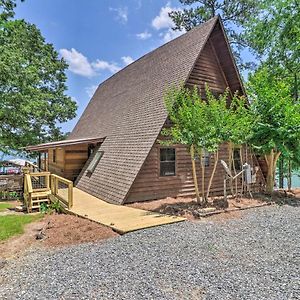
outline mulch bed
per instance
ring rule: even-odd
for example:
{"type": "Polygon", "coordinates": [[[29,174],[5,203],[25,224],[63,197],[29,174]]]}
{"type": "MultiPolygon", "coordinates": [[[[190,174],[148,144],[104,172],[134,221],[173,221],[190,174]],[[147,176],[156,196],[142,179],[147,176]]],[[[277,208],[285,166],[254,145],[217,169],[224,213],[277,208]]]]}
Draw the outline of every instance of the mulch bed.
{"type": "Polygon", "coordinates": [[[13,237],[0,243],[0,258],[7,258],[19,256],[27,249],[35,247],[51,247],[51,248],[91,242],[96,242],[118,236],[118,234],[111,229],[100,224],[73,215],[57,214],[53,214],[51,215],[45,215],[43,219],[37,222],[31,223],[25,226],[25,230],[24,234],[13,237]]]}
{"type": "Polygon", "coordinates": [[[194,198],[181,197],[173,198],[170,197],[162,199],[150,201],[133,203],[128,205],[129,206],[161,213],[185,217],[190,220],[200,219],[201,218],[223,213],[230,213],[233,217],[235,212],[241,210],[275,204],[284,205],[282,204],[296,205],[300,205],[300,190],[296,190],[289,192],[283,190],[274,192],[272,195],[261,193],[253,194],[253,198],[242,197],[236,198],[232,197],[228,197],[228,201],[226,202],[223,197],[216,197],[209,199],[209,202],[205,206],[198,204],[194,198]]]}
{"type": "Polygon", "coordinates": [[[62,246],[74,244],[91,242],[96,241],[103,240],[117,236],[119,235],[110,228],[83,218],[71,215],[59,214],[60,215],[49,215],[45,217],[43,221],[46,223],[45,232],[45,236],[43,241],[43,245],[53,247],[62,246]]]}

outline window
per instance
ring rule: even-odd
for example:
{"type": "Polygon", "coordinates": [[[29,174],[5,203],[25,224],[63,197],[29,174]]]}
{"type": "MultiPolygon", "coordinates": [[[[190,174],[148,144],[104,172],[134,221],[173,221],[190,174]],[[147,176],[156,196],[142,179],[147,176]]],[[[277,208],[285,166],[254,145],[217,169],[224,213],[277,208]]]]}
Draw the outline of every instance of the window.
{"type": "Polygon", "coordinates": [[[160,151],[160,176],[174,176],[176,172],[175,170],[176,168],[176,157],[175,148],[161,148],[160,151]]]}
{"type": "Polygon", "coordinates": [[[94,157],[92,158],[90,163],[87,169],[87,173],[91,174],[92,173],[93,173],[98,163],[102,157],[104,153],[104,151],[97,151],[94,155],[94,157]]]}
{"type": "Polygon", "coordinates": [[[53,149],[53,160],[52,158],[53,163],[56,163],[56,149],[53,149]]]}
{"type": "Polygon", "coordinates": [[[233,164],[234,164],[233,166],[236,171],[240,171],[242,170],[241,159],[240,154],[240,150],[239,148],[235,148],[233,154],[233,164]]]}

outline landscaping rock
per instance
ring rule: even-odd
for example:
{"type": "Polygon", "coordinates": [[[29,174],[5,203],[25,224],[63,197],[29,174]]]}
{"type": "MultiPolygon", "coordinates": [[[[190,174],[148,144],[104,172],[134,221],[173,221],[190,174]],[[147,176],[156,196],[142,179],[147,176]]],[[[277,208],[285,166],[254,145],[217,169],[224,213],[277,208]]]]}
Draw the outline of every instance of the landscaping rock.
{"type": "Polygon", "coordinates": [[[229,300],[233,299],[246,300],[293,300],[300,299],[300,206],[274,205],[239,212],[236,218],[221,221],[210,219],[172,224],[134,232],[100,243],[92,243],[72,246],[54,250],[35,250],[18,260],[10,261],[6,267],[0,271],[0,278],[5,278],[0,286],[1,299],[100,299],[144,300],[151,299],[170,300],[178,299],[229,300]]]}
{"type": "Polygon", "coordinates": [[[1,259],[0,257],[0,269],[4,268],[7,263],[8,262],[4,259],[1,259]]]}

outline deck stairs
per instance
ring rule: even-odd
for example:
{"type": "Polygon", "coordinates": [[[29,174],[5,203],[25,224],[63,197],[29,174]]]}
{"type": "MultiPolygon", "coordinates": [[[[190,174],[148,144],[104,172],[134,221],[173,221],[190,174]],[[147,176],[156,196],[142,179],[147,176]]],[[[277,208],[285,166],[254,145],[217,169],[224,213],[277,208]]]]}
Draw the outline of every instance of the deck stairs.
{"type": "Polygon", "coordinates": [[[49,205],[53,201],[59,201],[62,207],[67,209],[71,208],[72,204],[73,194],[73,182],[49,172],[35,172],[31,173],[25,171],[24,176],[24,205],[27,212],[41,211],[42,204],[49,205]]]}

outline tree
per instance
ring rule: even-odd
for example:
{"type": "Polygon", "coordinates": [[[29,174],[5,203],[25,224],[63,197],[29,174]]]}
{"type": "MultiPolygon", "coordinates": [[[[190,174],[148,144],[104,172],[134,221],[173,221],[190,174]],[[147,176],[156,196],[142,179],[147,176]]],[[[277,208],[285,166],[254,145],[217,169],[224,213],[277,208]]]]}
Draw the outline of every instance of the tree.
{"type": "Polygon", "coordinates": [[[236,59],[240,66],[245,68],[250,66],[250,63],[243,64],[241,58],[241,51],[247,47],[248,45],[243,35],[243,30],[245,29],[245,25],[247,21],[251,16],[259,14],[261,8],[260,4],[264,1],[246,0],[234,0],[230,1],[226,0],[179,0],[181,4],[189,7],[182,10],[173,11],[169,14],[175,24],[174,30],[184,30],[188,31],[197,26],[218,15],[222,18],[224,26],[226,31],[236,59]]]}
{"type": "MultiPolygon", "coordinates": [[[[16,1],[14,0],[0,0],[0,22],[1,24],[9,19],[14,17],[14,9],[16,6],[16,1]]],[[[25,0],[21,0],[22,3],[25,0]]]]}
{"type": "MultiPolygon", "coordinates": [[[[215,173],[219,159],[219,149],[221,144],[227,141],[227,137],[228,123],[230,116],[230,112],[227,107],[228,93],[228,89],[222,94],[217,97],[210,91],[208,86],[206,86],[206,101],[202,100],[204,107],[204,112],[203,117],[199,120],[201,128],[201,133],[202,137],[201,142],[201,148],[206,150],[211,153],[213,153],[214,159],[214,163],[212,172],[210,176],[207,188],[206,197],[207,202],[215,173]]],[[[204,175],[205,173],[203,163],[201,164],[202,170],[202,177],[204,183],[204,175]]]]}
{"type": "Polygon", "coordinates": [[[29,144],[34,144],[61,137],[61,131],[57,123],[64,122],[75,117],[77,107],[75,102],[69,97],[65,95],[66,87],[66,77],[65,72],[67,65],[64,60],[58,58],[58,54],[52,45],[47,43],[36,26],[28,23],[23,20],[11,20],[13,13],[14,1],[4,0],[0,2],[1,8],[0,21],[0,100],[1,104],[0,111],[0,150],[6,152],[14,150],[20,151],[21,148],[29,144]]]}
{"type": "MultiPolygon", "coordinates": [[[[198,182],[195,162],[197,150],[198,149],[201,137],[199,122],[202,116],[203,110],[203,104],[199,96],[196,88],[192,91],[183,87],[178,88],[173,88],[169,90],[164,98],[169,118],[172,122],[172,126],[163,130],[162,134],[168,137],[167,144],[182,144],[186,146],[191,156],[192,170],[194,184],[197,201],[200,205],[201,201],[199,191],[198,182]]],[[[204,194],[202,191],[202,200],[204,203],[204,194]]]]}
{"type": "Polygon", "coordinates": [[[251,106],[252,113],[255,118],[252,135],[250,141],[256,151],[265,156],[268,168],[267,177],[267,185],[266,189],[270,194],[273,190],[275,181],[275,174],[277,162],[282,153],[288,154],[293,153],[295,147],[299,152],[300,142],[300,104],[294,102],[290,92],[290,87],[288,83],[280,78],[275,77],[266,66],[262,66],[253,74],[249,76],[249,80],[248,89],[249,95],[253,102],[251,106]]]}
{"type": "Polygon", "coordinates": [[[193,176],[197,200],[200,203],[204,204],[207,202],[219,159],[219,148],[222,143],[226,142],[229,136],[228,132],[236,132],[228,127],[231,124],[236,127],[237,123],[230,122],[230,113],[239,111],[236,106],[241,102],[235,100],[235,107],[231,110],[227,108],[228,96],[228,91],[216,97],[206,86],[206,99],[201,98],[196,86],[193,91],[186,88],[173,89],[166,94],[165,101],[169,117],[172,123],[171,127],[163,131],[163,134],[169,137],[168,143],[173,144],[182,144],[187,146],[191,156],[193,176]],[[214,165],[209,180],[205,194],[205,166],[203,162],[203,156],[204,150],[214,154],[214,165]],[[195,161],[198,154],[201,168],[201,190],[202,202],[200,199],[195,161]]]}
{"type": "MultiPolygon", "coordinates": [[[[267,0],[262,3],[262,9],[266,13],[254,15],[247,21],[247,29],[244,33],[244,38],[264,64],[269,66],[269,70],[274,76],[284,78],[290,88],[290,93],[293,97],[296,104],[299,100],[299,94],[300,86],[299,82],[300,66],[300,48],[299,44],[300,38],[300,4],[298,0],[267,0]]],[[[283,188],[283,183],[284,171],[287,170],[288,185],[291,186],[291,171],[292,165],[299,166],[296,161],[297,153],[287,155],[285,152],[280,156],[279,163],[279,186],[283,188]]]]}

